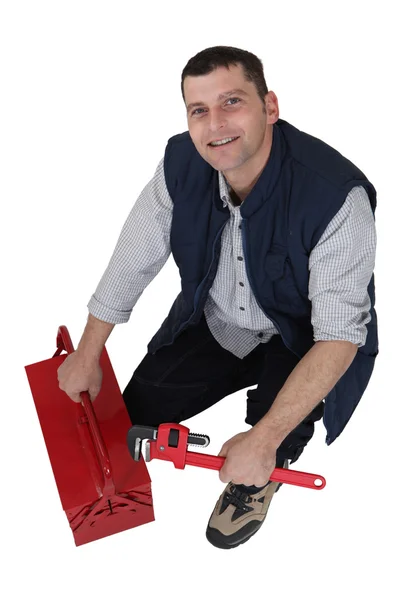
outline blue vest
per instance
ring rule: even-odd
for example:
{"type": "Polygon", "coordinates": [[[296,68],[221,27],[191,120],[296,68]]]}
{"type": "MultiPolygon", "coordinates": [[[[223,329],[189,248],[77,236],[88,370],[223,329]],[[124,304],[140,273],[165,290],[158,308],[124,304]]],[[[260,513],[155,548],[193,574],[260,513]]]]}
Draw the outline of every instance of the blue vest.
{"type": "MultiPolygon", "coordinates": [[[[246,270],[252,291],[261,309],[277,328],[287,348],[301,359],[314,344],[311,320],[311,303],[308,298],[309,271],[308,262],[311,252],[329,223],[342,206],[350,190],[355,186],[363,186],[368,194],[373,212],[376,207],[376,190],[358,168],[334,149],[320,140],[299,130],[281,118],[273,127],[273,138],[270,156],[257,182],[241,206],[243,247],[246,270]]],[[[164,155],[164,169],[167,187],[174,204],[170,241],[172,253],[180,272],[182,289],[163,324],[148,345],[148,351],[153,354],[162,346],[171,344],[184,329],[199,322],[218,267],[222,232],[230,217],[229,209],[224,207],[219,194],[218,173],[198,153],[189,135],[187,131],[169,139],[164,155]]],[[[324,422],[327,431],[326,444],[332,443],[345,427],[363,394],[370,378],[378,351],[377,318],[374,307],[375,301],[374,279],[373,275],[368,287],[371,305],[366,344],[358,350],[352,364],[325,399],[324,422]]]]}

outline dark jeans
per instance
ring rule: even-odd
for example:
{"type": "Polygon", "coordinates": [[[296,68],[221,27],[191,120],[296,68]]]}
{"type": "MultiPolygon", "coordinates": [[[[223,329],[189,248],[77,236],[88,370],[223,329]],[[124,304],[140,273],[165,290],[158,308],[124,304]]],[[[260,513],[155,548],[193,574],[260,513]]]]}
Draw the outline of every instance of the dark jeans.
{"type": "MultiPolygon", "coordinates": [[[[123,397],[132,423],[144,425],[157,426],[165,422],[178,423],[200,413],[213,405],[226,396],[246,387],[257,384],[257,389],[247,390],[247,414],[245,422],[253,426],[267,413],[279,391],[299,360],[283,343],[280,335],[275,335],[268,343],[260,344],[242,360],[220,346],[210,332],[203,314],[200,323],[183,331],[172,344],[161,348],[153,355],[148,353],[138,366],[123,393],[123,397]]],[[[295,462],[314,433],[314,422],[322,418],[324,406],[323,401],[286,437],[277,451],[277,459],[287,458],[295,462]]]]}

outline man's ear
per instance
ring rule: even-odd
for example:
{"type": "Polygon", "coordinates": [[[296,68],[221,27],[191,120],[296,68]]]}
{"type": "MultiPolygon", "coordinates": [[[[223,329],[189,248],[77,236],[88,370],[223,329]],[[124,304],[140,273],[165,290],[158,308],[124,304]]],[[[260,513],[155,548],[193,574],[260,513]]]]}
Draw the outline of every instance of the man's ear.
{"type": "Polygon", "coordinates": [[[265,102],[267,118],[267,124],[271,125],[277,122],[279,118],[279,106],[278,99],[275,93],[270,90],[265,96],[265,102]]]}

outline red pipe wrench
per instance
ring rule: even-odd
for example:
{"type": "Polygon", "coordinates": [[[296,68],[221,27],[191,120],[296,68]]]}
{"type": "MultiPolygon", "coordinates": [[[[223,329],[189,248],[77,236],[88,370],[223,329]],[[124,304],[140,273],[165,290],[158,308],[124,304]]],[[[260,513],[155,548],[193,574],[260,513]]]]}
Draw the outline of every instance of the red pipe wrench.
{"type": "MultiPolygon", "coordinates": [[[[140,461],[143,440],[146,440],[144,455],[146,462],[156,458],[173,462],[176,468],[183,469],[188,465],[220,470],[225,461],[224,457],[188,451],[187,446],[208,446],[210,439],[207,435],[190,433],[189,429],[181,424],[173,423],[163,423],[158,427],[135,425],[128,431],[127,438],[128,449],[134,461],[140,461]]],[[[275,467],[269,479],[276,482],[285,483],[315,489],[323,489],[326,484],[325,478],[319,475],[275,467]]]]}

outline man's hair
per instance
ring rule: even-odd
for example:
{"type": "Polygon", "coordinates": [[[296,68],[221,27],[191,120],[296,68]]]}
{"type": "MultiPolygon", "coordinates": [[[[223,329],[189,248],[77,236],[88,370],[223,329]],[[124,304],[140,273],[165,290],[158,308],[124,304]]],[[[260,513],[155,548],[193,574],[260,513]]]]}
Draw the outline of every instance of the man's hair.
{"type": "Polygon", "coordinates": [[[203,50],[191,58],[183,69],[181,77],[181,90],[183,99],[185,100],[183,87],[184,79],[188,76],[199,76],[209,74],[217,68],[222,67],[228,68],[232,65],[237,66],[238,64],[242,65],[246,80],[254,83],[258,94],[264,106],[265,99],[264,98],[268,91],[267,85],[265,80],[262,61],[255,55],[248,51],[228,46],[215,46],[203,50]]]}

